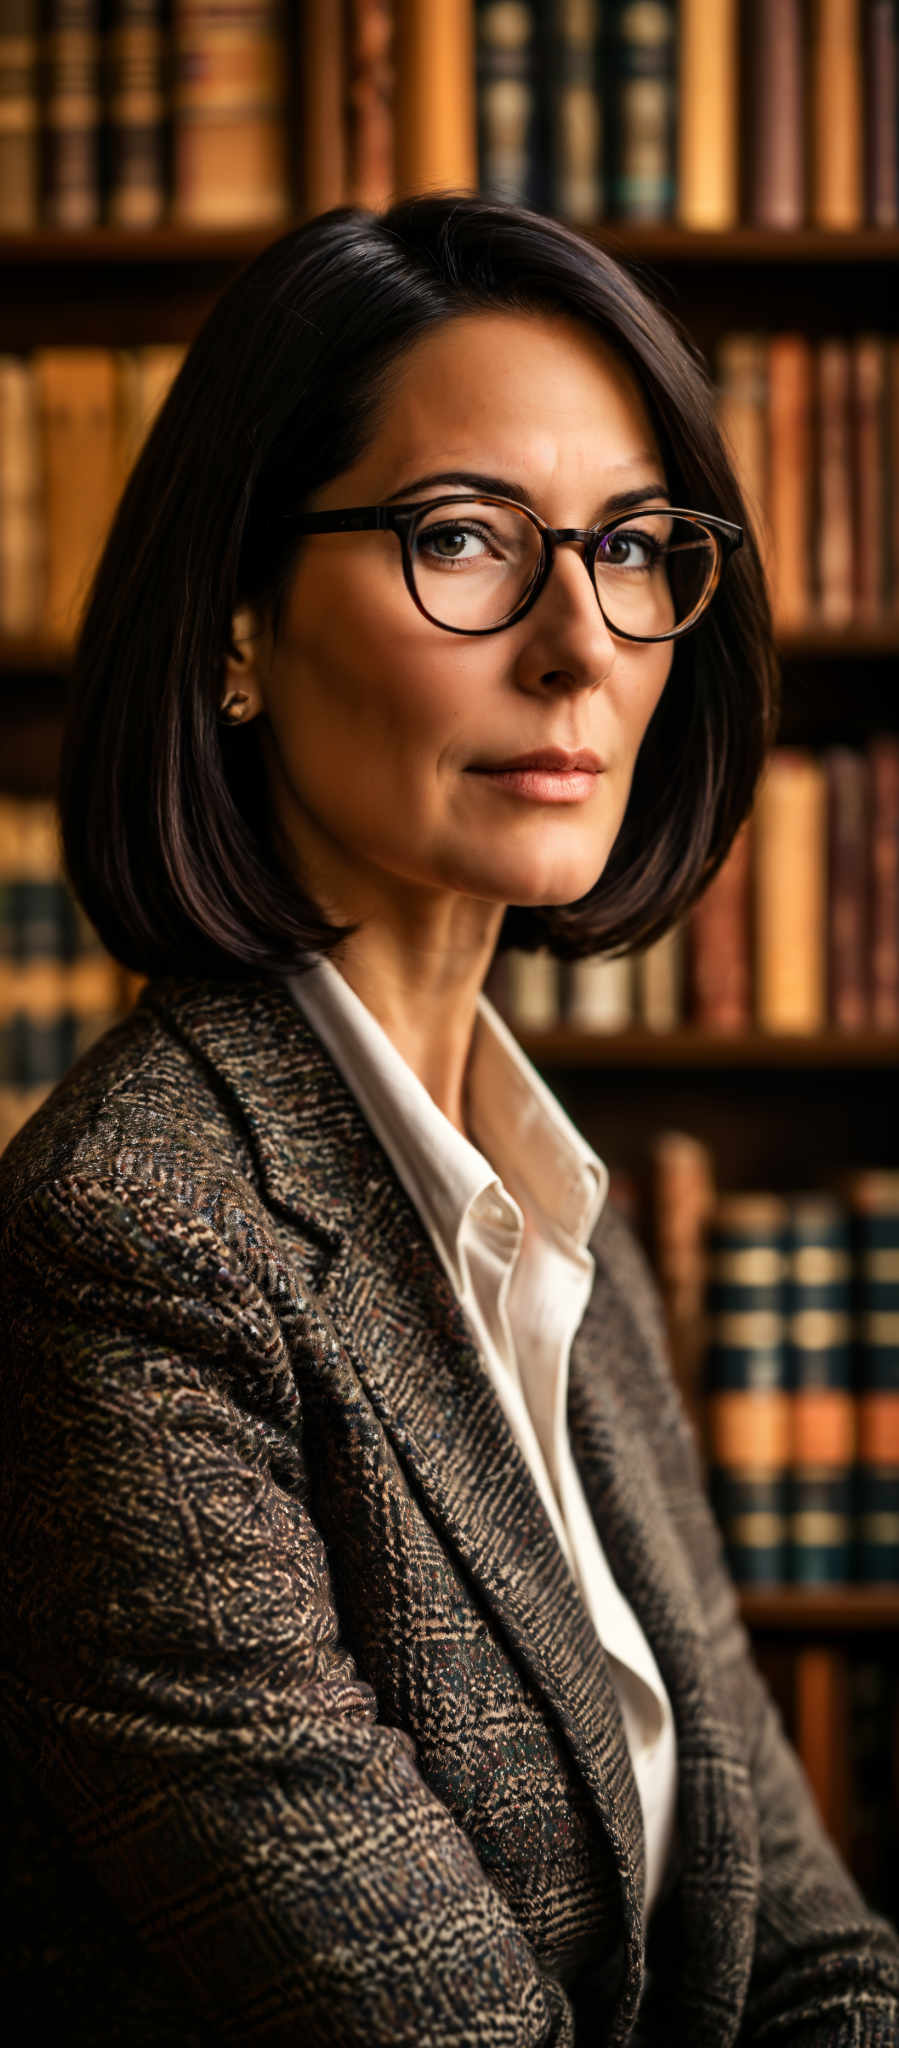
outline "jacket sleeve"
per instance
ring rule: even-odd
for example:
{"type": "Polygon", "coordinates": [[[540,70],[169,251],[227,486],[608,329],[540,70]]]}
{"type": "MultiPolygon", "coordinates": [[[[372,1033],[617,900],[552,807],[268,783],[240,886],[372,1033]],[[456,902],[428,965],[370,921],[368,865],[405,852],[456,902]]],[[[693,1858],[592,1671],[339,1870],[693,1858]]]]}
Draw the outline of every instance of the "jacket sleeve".
{"type": "MultiPolygon", "coordinates": [[[[9,1745],[189,2016],[223,2043],[364,2044],[364,2048],[572,2048],[572,2012],[561,1986],[546,1976],[468,1840],[421,1778],[411,1738],[378,1720],[376,1701],[341,1640],[324,1546],[307,1512],[296,1379],[271,1302],[197,1204],[139,1178],[69,1176],[34,1193],[7,1229],[3,1255],[3,1522],[11,1566],[4,1606],[4,1722],[9,1745]]],[[[310,1308],[304,1338],[311,1371],[331,1338],[310,1308]]]]}
{"type": "Polygon", "coordinates": [[[611,1213],[600,1240],[622,1319],[621,1342],[633,1350],[636,1334],[641,1359],[639,1424],[651,1444],[668,1503],[693,1568],[705,1615],[714,1618],[716,1659],[734,1715],[738,1715],[751,1772],[759,1834],[760,1881],[754,1958],[737,2046],[740,2048],[897,2048],[899,2041],[899,1940],[889,1923],[869,1909],[823,1827],[800,1761],[785,1736],[780,1717],[753,1657],[716,1521],[708,1502],[697,1446],[671,1372],[659,1297],[645,1257],[625,1224],[611,1213]]]}

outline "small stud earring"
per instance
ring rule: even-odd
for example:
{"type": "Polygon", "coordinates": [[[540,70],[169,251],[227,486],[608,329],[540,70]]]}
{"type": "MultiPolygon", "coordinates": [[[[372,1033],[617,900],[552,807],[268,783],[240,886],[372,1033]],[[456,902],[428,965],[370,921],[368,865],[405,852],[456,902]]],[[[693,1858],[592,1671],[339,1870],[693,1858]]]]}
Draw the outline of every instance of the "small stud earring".
{"type": "Polygon", "coordinates": [[[223,701],[220,714],[225,723],[236,724],[242,721],[248,701],[247,695],[243,693],[232,693],[223,701]]]}

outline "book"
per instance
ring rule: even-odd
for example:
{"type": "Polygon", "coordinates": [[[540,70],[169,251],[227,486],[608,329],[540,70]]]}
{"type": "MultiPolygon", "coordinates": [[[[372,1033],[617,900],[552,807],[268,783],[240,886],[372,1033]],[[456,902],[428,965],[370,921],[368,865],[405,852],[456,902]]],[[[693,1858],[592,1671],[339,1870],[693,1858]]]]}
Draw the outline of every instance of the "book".
{"type": "Polygon", "coordinates": [[[684,1018],[685,926],[676,925],[645,949],[633,956],[634,970],[634,1006],[636,1019],[649,1030],[663,1032],[675,1030],[684,1018]]]}
{"type": "Polygon", "coordinates": [[[572,962],[568,971],[567,999],[565,1009],[566,1019],[574,1028],[585,1031],[616,1031],[625,1029],[635,1018],[634,962],[632,956],[596,955],[572,962]]]}
{"type": "Polygon", "coordinates": [[[872,1170],[856,1172],[847,1177],[846,1190],[853,1216],[856,1283],[858,1438],[857,1491],[857,1568],[860,1581],[899,1583],[899,1173],[872,1170]]]}
{"type": "Polygon", "coordinates": [[[715,1171],[710,1148],[692,1134],[677,1130],[661,1130],[650,1144],[650,1201],[649,1248],[659,1283],[675,1376],[701,1451],[707,1455],[707,1414],[704,1396],[703,1371],[706,1352],[707,1231],[715,1204],[715,1171]]]}
{"type": "Polygon", "coordinates": [[[862,752],[837,744],[825,750],[822,759],[827,785],[828,903],[827,930],[828,956],[828,1019],[839,1030],[862,1031],[869,1019],[869,908],[868,867],[869,774],[862,752]]]}
{"type": "Polygon", "coordinates": [[[514,1029],[539,1031],[553,1028],[560,1019],[560,963],[544,948],[529,952],[511,948],[501,957],[505,972],[503,992],[508,1006],[509,1021],[514,1029]]]}
{"type": "Polygon", "coordinates": [[[887,391],[886,402],[886,470],[889,486],[885,548],[887,564],[885,602],[887,611],[894,620],[899,616],[899,336],[890,336],[886,342],[887,365],[886,370],[887,391]]]}
{"type": "Polygon", "coordinates": [[[887,538],[889,527],[888,487],[885,460],[887,441],[887,360],[883,337],[867,334],[854,336],[850,351],[852,374],[852,401],[851,414],[855,503],[853,584],[855,617],[875,623],[883,613],[886,597],[887,538]]]}
{"type": "Polygon", "coordinates": [[[378,211],[389,204],[395,185],[394,64],[394,0],[349,0],[347,15],[348,28],[346,97],[350,203],[378,211]]]}
{"type": "Polygon", "coordinates": [[[705,1372],[709,1458],[709,1495],[720,1525],[733,1577],[739,1584],[777,1586],[786,1582],[789,1558],[789,1485],[791,1458],[790,1400],[786,1382],[785,1295],[787,1205],[773,1195],[736,1194],[718,1197],[708,1230],[707,1314],[709,1339],[705,1372]]]}
{"type": "Polygon", "coordinates": [[[753,1019],[752,956],[752,831],[750,818],[741,826],[721,867],[691,910],[686,924],[690,1021],[709,1032],[736,1033],[750,1029],[753,1019]]]}
{"type": "Polygon", "coordinates": [[[718,391],[718,422],[730,452],[763,563],[767,564],[770,545],[768,527],[769,461],[768,408],[769,404],[768,345],[765,335],[748,333],[724,334],[718,345],[716,364],[718,391]]]}
{"type": "MultiPolygon", "coordinates": [[[[398,194],[441,189],[479,191],[477,93],[482,61],[494,93],[485,129],[501,170],[508,150],[518,150],[519,117],[514,110],[516,77],[537,113],[536,79],[529,69],[537,46],[531,8],[487,7],[483,47],[478,39],[471,0],[443,0],[435,7],[430,0],[402,0],[395,10],[396,185],[398,194]],[[510,101],[503,97],[506,84],[513,90],[510,101]]],[[[538,161],[545,161],[545,144],[541,134],[538,161]]],[[[524,115],[524,135],[530,134],[530,115],[524,115]]],[[[540,182],[541,198],[546,196],[545,173],[540,182]]]]}
{"type": "Polygon", "coordinates": [[[38,0],[5,0],[0,18],[0,231],[28,231],[39,225],[39,193],[38,0]]]}
{"type": "Polygon", "coordinates": [[[79,230],[97,224],[101,216],[101,165],[100,150],[102,115],[100,0],[44,0],[41,16],[40,47],[40,71],[43,83],[40,93],[40,211],[43,224],[79,230]]]}
{"type": "Polygon", "coordinates": [[[0,632],[12,636],[36,635],[41,627],[45,568],[44,555],[45,539],[40,442],[35,388],[28,360],[12,355],[0,356],[0,632]]]}
{"type": "Polygon", "coordinates": [[[46,565],[45,628],[50,636],[65,644],[71,640],[106,534],[119,491],[121,471],[117,441],[118,397],[114,355],[107,349],[51,347],[36,350],[32,358],[40,428],[46,534],[46,565]]]}
{"type": "Polygon", "coordinates": [[[775,621],[780,629],[805,627],[810,616],[812,435],[811,394],[813,386],[811,342],[800,333],[777,333],[771,336],[768,347],[769,412],[768,417],[768,518],[770,539],[769,574],[775,621]]]}
{"type": "Polygon", "coordinates": [[[896,115],[899,102],[899,21],[894,0],[867,0],[864,15],[864,78],[863,93],[865,109],[865,217],[873,226],[890,228],[899,224],[899,122],[896,115]]]}
{"type": "Polygon", "coordinates": [[[812,0],[810,27],[811,117],[811,216],[814,224],[828,229],[854,230],[864,221],[862,36],[860,0],[812,0]]]}
{"type": "Polygon", "coordinates": [[[609,0],[610,32],[606,40],[607,61],[614,84],[608,103],[607,127],[611,174],[609,182],[613,214],[623,220],[656,220],[671,216],[675,202],[677,92],[677,19],[671,0],[609,0]]]}
{"type": "Polygon", "coordinates": [[[755,846],[754,901],[757,1024],[765,1031],[814,1033],[827,1022],[827,952],[826,935],[827,823],[825,774],[821,762],[806,749],[778,746],[770,757],[757,794],[753,816],[755,846]]]}
{"type": "MultiPolygon", "coordinates": [[[[495,197],[538,209],[543,205],[544,191],[538,26],[535,6],[517,0],[478,0],[476,15],[476,95],[478,143],[478,189],[488,197],[495,197]]],[[[398,139],[403,135],[403,122],[398,120],[398,139]]],[[[431,12],[434,19],[443,12],[439,7],[431,12]]]]}
{"type": "Polygon", "coordinates": [[[852,397],[852,363],[849,343],[828,337],[818,344],[814,356],[815,378],[815,404],[814,427],[816,495],[814,525],[815,539],[813,606],[823,621],[835,627],[848,625],[854,615],[856,535],[853,480],[854,455],[851,425],[852,397]]]}
{"type": "Polygon", "coordinates": [[[103,52],[105,124],[104,211],[109,224],[125,227],[148,227],[159,223],[168,212],[170,183],[169,44],[162,0],[108,0],[103,52]]]}
{"type": "Polygon", "coordinates": [[[345,202],[349,183],[348,154],[344,98],[347,61],[344,7],[334,5],[332,0],[304,0],[300,22],[300,39],[296,75],[296,110],[298,163],[295,173],[303,213],[311,216],[345,202]]]}
{"type": "Polygon", "coordinates": [[[738,81],[738,11],[736,0],[681,0],[678,60],[677,129],[677,213],[682,226],[693,229],[729,229],[737,224],[739,209],[738,169],[740,136],[738,81]]]}
{"type": "Polygon", "coordinates": [[[282,59],[284,26],[282,0],[173,0],[173,217],[179,224],[194,226],[269,225],[287,221],[290,209],[285,123],[286,74],[282,59]]]}
{"type": "Polygon", "coordinates": [[[748,39],[747,60],[750,121],[747,212],[751,223],[764,228],[796,229],[805,222],[807,207],[805,164],[806,94],[804,43],[804,14],[802,0],[754,0],[746,19],[748,39]]]}
{"type": "Polygon", "coordinates": [[[789,1496],[789,1576],[792,1582],[807,1585],[848,1583],[853,1575],[853,1505],[856,1444],[856,1407],[853,1384],[852,1257],[849,1206],[833,1194],[817,1193],[790,1197],[785,1276],[786,1376],[791,1408],[791,1462],[789,1496]]]}
{"type": "Polygon", "coordinates": [[[553,58],[547,79],[550,179],[553,211],[572,223],[590,226],[606,212],[606,118],[601,80],[602,54],[601,22],[603,0],[550,0],[553,58]]]}
{"type": "Polygon", "coordinates": [[[899,736],[877,733],[867,744],[868,796],[870,827],[870,926],[871,1020],[876,1028],[895,1029],[899,1024],[899,736]]]}

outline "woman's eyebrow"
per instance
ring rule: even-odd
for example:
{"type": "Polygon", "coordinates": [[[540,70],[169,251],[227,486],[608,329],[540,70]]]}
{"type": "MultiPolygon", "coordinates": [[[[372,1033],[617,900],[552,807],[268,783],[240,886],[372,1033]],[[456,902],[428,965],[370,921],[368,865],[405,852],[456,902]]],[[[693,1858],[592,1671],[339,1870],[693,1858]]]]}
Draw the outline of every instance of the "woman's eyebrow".
{"type": "MultiPolygon", "coordinates": [[[[412,480],[392,493],[381,502],[386,503],[434,485],[447,484],[460,485],[490,494],[505,496],[516,499],[532,510],[537,509],[526,487],[518,480],[487,475],[482,473],[456,470],[429,474],[412,480]]],[[[609,495],[600,505],[596,514],[597,519],[640,506],[650,499],[669,498],[667,485],[657,479],[649,479],[637,487],[609,495]]]]}

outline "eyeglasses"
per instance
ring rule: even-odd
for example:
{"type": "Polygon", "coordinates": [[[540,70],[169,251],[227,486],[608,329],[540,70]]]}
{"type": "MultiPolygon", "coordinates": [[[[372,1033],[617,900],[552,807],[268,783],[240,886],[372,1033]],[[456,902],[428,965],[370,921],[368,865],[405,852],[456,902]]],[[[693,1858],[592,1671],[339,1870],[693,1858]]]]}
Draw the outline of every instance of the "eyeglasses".
{"type": "Polygon", "coordinates": [[[730,555],[743,544],[743,528],[721,518],[674,507],[649,507],[623,513],[607,524],[587,529],[554,529],[528,507],[502,496],[454,494],[399,507],[375,505],[298,516],[295,529],[309,534],[391,530],[401,539],[405,583],[418,610],[440,629],[466,635],[496,632],[514,624],[534,606],[551,572],[557,545],[580,544],[604,622],[615,636],[639,642],[672,641],[694,628],[710,604],[730,555]]]}

